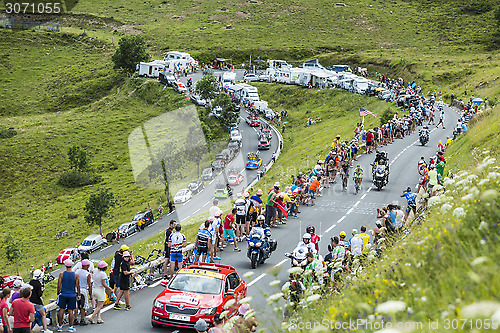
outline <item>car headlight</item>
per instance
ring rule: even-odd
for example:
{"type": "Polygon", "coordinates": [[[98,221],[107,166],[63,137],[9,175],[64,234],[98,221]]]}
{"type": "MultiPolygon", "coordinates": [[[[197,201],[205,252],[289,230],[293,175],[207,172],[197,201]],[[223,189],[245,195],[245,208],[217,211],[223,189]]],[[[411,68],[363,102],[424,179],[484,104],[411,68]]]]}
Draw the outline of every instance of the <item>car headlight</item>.
{"type": "Polygon", "coordinates": [[[161,302],[157,300],[155,300],[154,303],[154,307],[160,309],[164,309],[164,304],[161,302]]]}
{"type": "Polygon", "coordinates": [[[260,247],[262,244],[262,242],[257,242],[255,245],[258,247],[260,247]]]}
{"type": "Polygon", "coordinates": [[[249,244],[252,248],[255,244],[255,243],[250,241],[249,244]]]}
{"type": "Polygon", "coordinates": [[[200,314],[203,315],[214,315],[216,313],[217,309],[217,307],[212,307],[214,308],[205,308],[200,310],[200,314]]]}

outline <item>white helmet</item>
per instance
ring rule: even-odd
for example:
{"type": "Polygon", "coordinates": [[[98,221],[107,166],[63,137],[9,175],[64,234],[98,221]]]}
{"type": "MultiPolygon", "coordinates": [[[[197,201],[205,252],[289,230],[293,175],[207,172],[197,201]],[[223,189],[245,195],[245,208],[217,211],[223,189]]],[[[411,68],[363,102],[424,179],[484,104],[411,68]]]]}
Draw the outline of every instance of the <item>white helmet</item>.
{"type": "Polygon", "coordinates": [[[40,269],[36,269],[33,273],[33,279],[38,280],[42,279],[44,275],[42,271],[40,269]]]}
{"type": "Polygon", "coordinates": [[[309,233],[305,233],[302,237],[303,241],[305,239],[311,240],[311,235],[309,233]]]}
{"type": "Polygon", "coordinates": [[[264,215],[260,215],[257,217],[257,221],[264,221],[265,219],[264,215]]]}

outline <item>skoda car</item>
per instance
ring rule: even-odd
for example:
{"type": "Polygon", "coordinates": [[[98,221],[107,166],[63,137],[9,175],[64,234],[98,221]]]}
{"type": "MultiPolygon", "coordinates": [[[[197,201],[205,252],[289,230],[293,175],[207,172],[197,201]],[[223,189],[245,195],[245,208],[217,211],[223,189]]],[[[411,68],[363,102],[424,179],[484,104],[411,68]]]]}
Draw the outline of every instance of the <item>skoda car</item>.
{"type": "Polygon", "coordinates": [[[246,297],[247,289],[246,284],[233,267],[226,265],[206,263],[197,263],[180,269],[174,277],[168,282],[161,282],[166,288],[154,299],[153,304],[151,321],[153,327],[170,326],[192,328],[199,319],[204,319],[210,326],[214,325],[214,314],[228,310],[227,319],[236,314],[239,306],[239,299],[246,297]],[[224,305],[229,301],[234,299],[235,303],[224,310],[224,305]]]}

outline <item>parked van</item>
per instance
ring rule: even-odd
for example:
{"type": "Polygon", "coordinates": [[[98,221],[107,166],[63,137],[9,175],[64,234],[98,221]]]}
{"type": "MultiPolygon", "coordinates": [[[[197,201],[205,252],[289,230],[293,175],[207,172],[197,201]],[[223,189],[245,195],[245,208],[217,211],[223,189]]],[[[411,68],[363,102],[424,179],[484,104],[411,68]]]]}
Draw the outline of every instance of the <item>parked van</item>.
{"type": "Polygon", "coordinates": [[[159,77],[159,74],[167,71],[166,66],[168,69],[168,65],[163,62],[164,61],[159,60],[155,60],[151,62],[141,62],[136,66],[136,70],[139,72],[139,76],[157,78],[159,77]]]}
{"type": "Polygon", "coordinates": [[[369,82],[370,81],[362,77],[355,77],[353,81],[353,87],[356,93],[360,94],[364,94],[368,88],[369,82]]]}
{"type": "Polygon", "coordinates": [[[241,97],[244,99],[246,99],[252,102],[259,101],[259,97],[257,88],[252,86],[248,84],[242,83],[243,84],[238,85],[242,87],[241,93],[241,97]]]}
{"type": "Polygon", "coordinates": [[[254,104],[255,111],[257,111],[259,113],[263,113],[268,107],[268,102],[266,101],[255,101],[254,104]]]}

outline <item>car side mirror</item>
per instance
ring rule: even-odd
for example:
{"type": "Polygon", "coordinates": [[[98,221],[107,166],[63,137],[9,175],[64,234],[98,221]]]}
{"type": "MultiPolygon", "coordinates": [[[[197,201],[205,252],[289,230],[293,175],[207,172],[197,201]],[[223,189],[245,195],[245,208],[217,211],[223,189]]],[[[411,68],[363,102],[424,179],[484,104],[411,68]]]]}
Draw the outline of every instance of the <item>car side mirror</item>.
{"type": "Polygon", "coordinates": [[[166,280],[162,280],[160,283],[161,286],[166,287],[167,287],[168,281],[166,280]]]}

